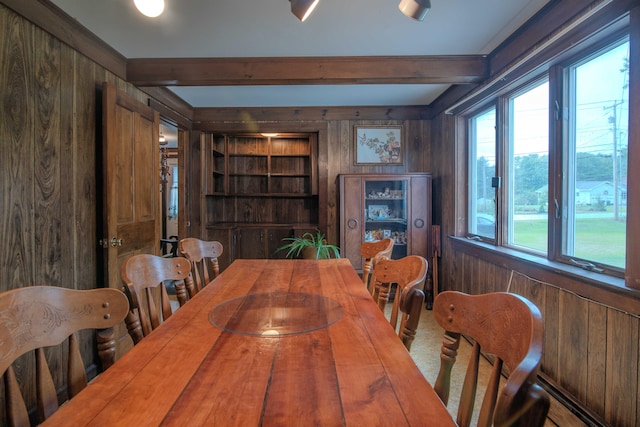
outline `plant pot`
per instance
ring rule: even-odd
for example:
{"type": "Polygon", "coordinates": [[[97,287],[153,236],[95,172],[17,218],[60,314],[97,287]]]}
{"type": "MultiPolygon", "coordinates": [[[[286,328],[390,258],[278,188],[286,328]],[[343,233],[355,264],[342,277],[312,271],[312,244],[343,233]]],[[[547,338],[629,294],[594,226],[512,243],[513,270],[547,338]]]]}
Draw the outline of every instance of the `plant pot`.
{"type": "Polygon", "coordinates": [[[306,247],[302,249],[301,253],[302,259],[308,259],[315,260],[317,257],[317,248],[315,247],[306,247]]]}

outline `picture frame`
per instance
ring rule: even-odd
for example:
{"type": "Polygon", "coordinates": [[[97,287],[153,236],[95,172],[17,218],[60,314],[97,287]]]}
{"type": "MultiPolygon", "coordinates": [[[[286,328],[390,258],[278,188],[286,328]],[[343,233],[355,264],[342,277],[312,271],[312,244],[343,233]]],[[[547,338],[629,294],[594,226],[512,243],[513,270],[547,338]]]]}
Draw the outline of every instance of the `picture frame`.
{"type": "Polygon", "coordinates": [[[378,220],[386,220],[388,217],[388,205],[368,205],[368,218],[373,221],[378,220]]]}
{"type": "Polygon", "coordinates": [[[354,147],[355,159],[354,163],[357,165],[404,165],[404,152],[403,127],[399,125],[397,126],[355,126],[354,133],[354,147]]]}

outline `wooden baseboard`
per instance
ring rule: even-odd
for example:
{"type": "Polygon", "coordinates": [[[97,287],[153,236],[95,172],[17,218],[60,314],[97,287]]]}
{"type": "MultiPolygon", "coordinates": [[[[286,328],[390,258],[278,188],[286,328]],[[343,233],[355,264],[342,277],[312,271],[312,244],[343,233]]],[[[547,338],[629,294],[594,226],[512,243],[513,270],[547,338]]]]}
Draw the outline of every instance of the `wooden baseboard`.
{"type": "Polygon", "coordinates": [[[611,426],[598,415],[571,396],[567,391],[556,385],[544,374],[539,374],[539,384],[549,393],[551,400],[551,406],[547,418],[556,425],[564,427],[579,426],[600,427],[611,426]]]}

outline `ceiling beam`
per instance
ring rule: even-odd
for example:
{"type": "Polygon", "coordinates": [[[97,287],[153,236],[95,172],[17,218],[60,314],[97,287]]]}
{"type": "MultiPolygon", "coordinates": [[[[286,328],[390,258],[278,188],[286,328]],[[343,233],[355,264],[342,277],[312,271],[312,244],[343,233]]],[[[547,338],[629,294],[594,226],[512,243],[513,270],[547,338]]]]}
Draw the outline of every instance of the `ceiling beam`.
{"type": "Polygon", "coordinates": [[[293,57],[213,58],[136,58],[127,60],[127,81],[139,86],[231,86],[254,85],[306,85],[351,84],[456,84],[479,83],[488,76],[487,58],[483,55],[446,55],[442,56],[383,56],[361,57],[293,57]]]}

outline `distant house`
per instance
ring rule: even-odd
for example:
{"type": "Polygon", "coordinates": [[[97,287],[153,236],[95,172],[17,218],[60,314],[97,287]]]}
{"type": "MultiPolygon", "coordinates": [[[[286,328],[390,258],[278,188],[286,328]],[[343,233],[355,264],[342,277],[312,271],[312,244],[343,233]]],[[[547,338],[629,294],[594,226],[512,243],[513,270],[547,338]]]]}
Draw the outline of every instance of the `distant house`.
{"type": "MultiPolygon", "coordinates": [[[[599,203],[603,203],[607,205],[614,205],[615,190],[614,185],[608,181],[576,181],[576,204],[590,205],[594,205],[599,203]]],[[[627,187],[623,184],[618,184],[618,199],[619,205],[626,205],[627,201],[627,187]]]]}
{"type": "MultiPolygon", "coordinates": [[[[576,205],[595,205],[601,202],[607,205],[613,205],[615,195],[614,186],[610,181],[577,181],[575,184],[576,191],[575,196],[575,201],[576,205]]],[[[619,205],[627,205],[627,188],[626,184],[618,184],[618,197],[619,205]]],[[[548,192],[548,185],[537,188],[536,193],[540,199],[546,199],[548,192]]]]}

